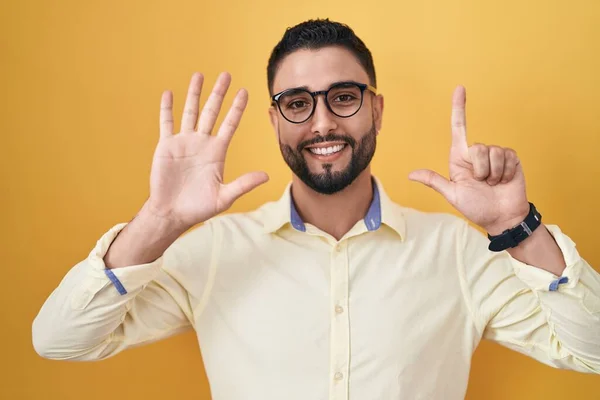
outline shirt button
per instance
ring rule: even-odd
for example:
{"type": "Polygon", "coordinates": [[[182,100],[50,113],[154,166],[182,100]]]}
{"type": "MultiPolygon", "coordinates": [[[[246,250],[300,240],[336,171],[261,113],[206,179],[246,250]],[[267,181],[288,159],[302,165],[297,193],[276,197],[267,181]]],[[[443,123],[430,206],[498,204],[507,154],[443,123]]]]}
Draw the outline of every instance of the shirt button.
{"type": "Polygon", "coordinates": [[[341,372],[337,372],[334,376],[334,378],[337,382],[338,381],[343,379],[343,374],[341,372]]]}
{"type": "Polygon", "coordinates": [[[338,314],[339,314],[343,313],[344,309],[342,306],[337,305],[335,308],[335,312],[338,314]]]}

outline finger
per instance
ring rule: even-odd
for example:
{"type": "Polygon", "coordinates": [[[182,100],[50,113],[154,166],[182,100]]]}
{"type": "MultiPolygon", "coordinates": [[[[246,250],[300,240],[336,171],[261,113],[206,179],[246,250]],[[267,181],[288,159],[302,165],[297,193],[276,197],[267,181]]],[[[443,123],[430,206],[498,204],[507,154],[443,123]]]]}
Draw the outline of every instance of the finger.
{"type": "Polygon", "coordinates": [[[192,77],[189,86],[181,122],[181,132],[190,132],[194,130],[198,119],[199,107],[199,100],[201,93],[204,78],[202,74],[196,72],[192,77]]]}
{"type": "Polygon", "coordinates": [[[245,89],[241,89],[234,99],[233,103],[221,125],[217,136],[229,142],[238,127],[245,109],[248,102],[248,93],[245,89]]]}
{"type": "Polygon", "coordinates": [[[160,138],[171,136],[173,133],[173,114],[172,110],[173,106],[173,96],[171,91],[165,91],[162,95],[161,101],[160,116],[160,138]]]}
{"type": "Polygon", "coordinates": [[[422,169],[413,171],[409,175],[409,179],[413,181],[419,182],[433,189],[439,193],[443,196],[452,204],[454,204],[454,189],[453,183],[448,180],[439,174],[431,170],[422,169]]]}
{"type": "Polygon", "coordinates": [[[512,149],[505,149],[504,160],[505,160],[504,169],[503,175],[501,181],[503,183],[508,183],[514,178],[517,171],[517,167],[520,162],[516,152],[512,149]]]}
{"type": "Polygon", "coordinates": [[[243,195],[269,180],[268,175],[264,172],[251,172],[253,173],[248,173],[238,178],[232,182],[223,186],[219,194],[220,200],[220,208],[227,209],[236,200],[243,195]]]}
{"type": "Polygon", "coordinates": [[[490,173],[490,163],[488,147],[482,144],[474,144],[473,146],[469,147],[468,151],[470,160],[473,167],[473,174],[475,179],[481,181],[487,179],[490,173]]]}
{"type": "Polygon", "coordinates": [[[209,97],[202,111],[202,113],[198,122],[198,132],[201,133],[210,135],[214,126],[221,108],[223,100],[231,82],[231,76],[227,73],[222,73],[217,80],[209,97]]]}
{"type": "Polygon", "coordinates": [[[500,147],[496,146],[489,146],[490,173],[487,179],[487,183],[491,185],[495,185],[499,183],[504,173],[505,160],[505,156],[504,149],[500,147]]]}
{"type": "Polygon", "coordinates": [[[462,154],[467,153],[468,145],[466,133],[466,89],[462,86],[458,86],[453,93],[451,121],[452,135],[452,149],[462,154]]]}

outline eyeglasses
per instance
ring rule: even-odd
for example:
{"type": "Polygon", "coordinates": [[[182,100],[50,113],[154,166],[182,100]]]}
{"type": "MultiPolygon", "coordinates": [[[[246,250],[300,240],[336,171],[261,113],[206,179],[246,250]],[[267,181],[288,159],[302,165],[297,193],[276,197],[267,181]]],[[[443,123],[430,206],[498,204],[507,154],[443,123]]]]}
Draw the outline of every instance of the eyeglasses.
{"type": "Polygon", "coordinates": [[[289,122],[297,124],[302,123],[311,118],[314,113],[316,105],[316,97],[323,94],[328,110],[335,115],[342,118],[347,118],[356,114],[360,109],[363,103],[364,91],[368,90],[377,95],[377,89],[369,85],[355,82],[340,82],[333,85],[327,90],[311,92],[303,88],[294,88],[283,91],[272,96],[272,101],[276,103],[283,117],[289,122]]]}

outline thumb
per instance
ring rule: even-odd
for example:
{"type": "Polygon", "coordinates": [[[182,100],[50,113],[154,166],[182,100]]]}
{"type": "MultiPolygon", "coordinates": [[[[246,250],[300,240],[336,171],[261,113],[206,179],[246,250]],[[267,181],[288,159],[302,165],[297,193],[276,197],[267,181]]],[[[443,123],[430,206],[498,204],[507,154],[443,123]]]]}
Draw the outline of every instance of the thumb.
{"type": "Polygon", "coordinates": [[[227,209],[236,200],[243,195],[249,192],[270,179],[265,172],[250,172],[238,178],[229,184],[223,185],[219,194],[220,199],[220,203],[226,205],[227,209]]]}
{"type": "Polygon", "coordinates": [[[409,175],[408,178],[413,181],[419,182],[433,189],[445,197],[447,201],[452,202],[453,183],[448,180],[436,172],[430,170],[424,169],[412,171],[409,175]]]}

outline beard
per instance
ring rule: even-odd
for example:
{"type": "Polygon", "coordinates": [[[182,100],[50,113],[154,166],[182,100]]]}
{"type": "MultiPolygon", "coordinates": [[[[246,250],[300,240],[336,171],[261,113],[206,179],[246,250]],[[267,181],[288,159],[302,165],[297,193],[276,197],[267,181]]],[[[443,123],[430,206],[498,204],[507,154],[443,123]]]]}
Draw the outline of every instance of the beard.
{"type": "Polygon", "coordinates": [[[366,132],[358,142],[349,135],[340,135],[332,133],[302,142],[294,149],[290,146],[279,142],[281,152],[285,161],[295,175],[299,178],[308,186],[319,193],[329,195],[336,193],[344,189],[352,183],[367,167],[373,158],[376,146],[376,126],[373,124],[370,130],[366,132]],[[338,141],[343,142],[350,147],[352,153],[350,162],[342,171],[332,171],[332,164],[326,163],[322,164],[324,172],[318,173],[314,173],[309,170],[305,157],[302,152],[306,146],[308,146],[329,141],[338,141]]]}

